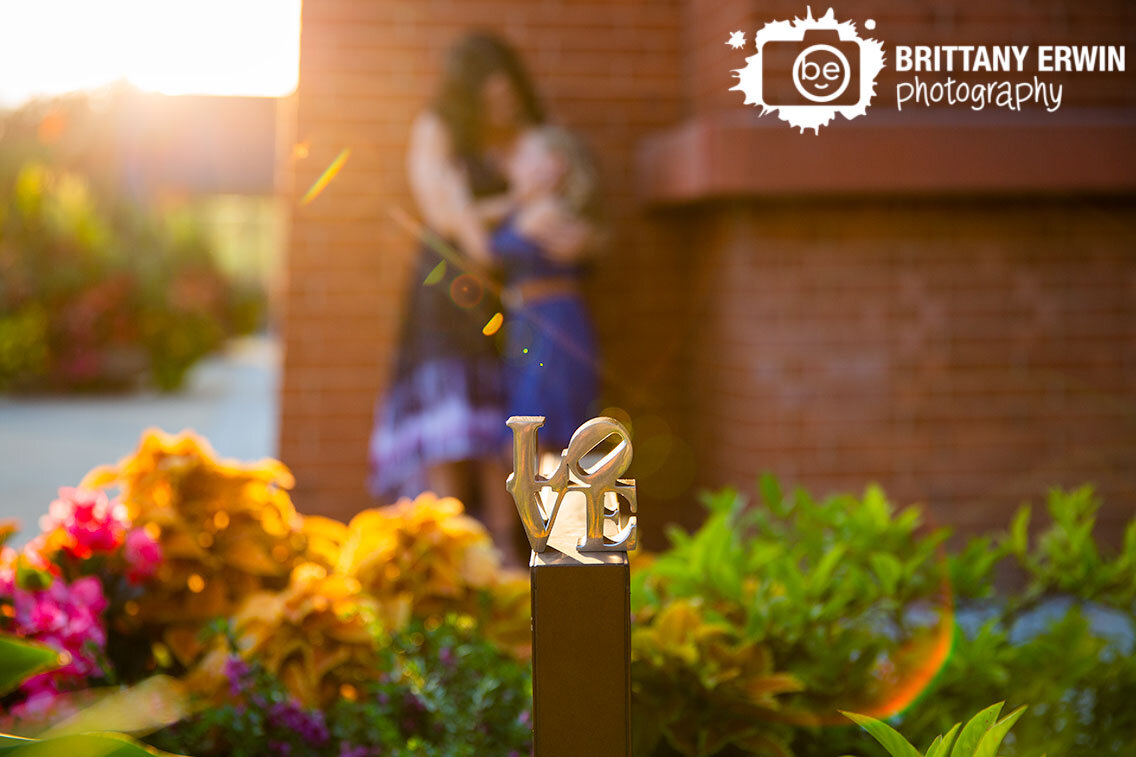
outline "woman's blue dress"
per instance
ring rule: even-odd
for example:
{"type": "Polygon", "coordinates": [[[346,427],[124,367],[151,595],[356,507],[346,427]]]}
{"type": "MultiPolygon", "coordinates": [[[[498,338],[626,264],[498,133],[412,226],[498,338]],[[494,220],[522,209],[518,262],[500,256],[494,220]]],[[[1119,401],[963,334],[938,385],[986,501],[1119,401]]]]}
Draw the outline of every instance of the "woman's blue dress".
{"type": "MultiPolygon", "coordinates": [[[[575,429],[595,413],[598,390],[598,368],[595,335],[584,301],[578,291],[554,295],[514,307],[506,306],[504,352],[504,382],[506,415],[544,416],[547,420],[538,433],[542,445],[558,450],[566,447],[575,429]]],[[[509,218],[492,236],[491,247],[502,268],[506,289],[541,279],[581,279],[583,272],[581,265],[551,261],[539,245],[519,233],[509,218]]]]}

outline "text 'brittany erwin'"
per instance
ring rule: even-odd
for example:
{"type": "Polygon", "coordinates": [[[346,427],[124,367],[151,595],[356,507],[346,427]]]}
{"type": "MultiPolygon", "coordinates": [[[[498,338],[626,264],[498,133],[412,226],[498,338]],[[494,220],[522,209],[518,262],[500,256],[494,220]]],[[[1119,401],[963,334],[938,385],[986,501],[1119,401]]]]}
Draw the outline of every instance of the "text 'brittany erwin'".
{"type": "Polygon", "coordinates": [[[895,45],[895,71],[933,72],[1022,72],[1028,69],[1042,73],[1057,72],[1125,72],[1125,47],[1114,45],[1037,45],[1034,55],[1034,64],[1030,65],[1031,45],[919,45],[915,46],[895,45]]]}
{"type": "Polygon", "coordinates": [[[636,493],[634,480],[618,478],[628,469],[632,459],[632,445],[628,430],[615,419],[604,417],[595,418],[584,423],[575,431],[555,470],[547,476],[539,472],[538,430],[546,419],[539,416],[512,416],[506,423],[513,431],[513,472],[508,476],[506,487],[513,498],[533,551],[539,553],[546,549],[559,509],[567,493],[582,492],[585,502],[585,532],[576,546],[580,552],[622,552],[635,549],[637,545],[636,493]],[[611,439],[615,441],[611,449],[586,466],[585,459],[611,439]],[[542,503],[542,493],[547,487],[555,497],[549,509],[542,503]],[[616,526],[616,534],[605,536],[605,525],[610,522],[616,526]]]}

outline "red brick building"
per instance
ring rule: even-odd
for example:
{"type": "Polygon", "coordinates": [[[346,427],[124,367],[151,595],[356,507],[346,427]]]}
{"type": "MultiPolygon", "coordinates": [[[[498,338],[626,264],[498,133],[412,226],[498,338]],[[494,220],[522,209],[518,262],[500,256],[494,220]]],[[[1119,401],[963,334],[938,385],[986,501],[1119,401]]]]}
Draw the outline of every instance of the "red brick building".
{"type": "MultiPolygon", "coordinates": [[[[409,124],[434,90],[444,49],[466,28],[497,29],[521,49],[555,118],[583,132],[597,150],[613,212],[614,240],[589,292],[608,368],[606,403],[626,410],[636,425],[636,474],[647,524],[698,518],[693,487],[731,483],[747,486],[762,469],[822,492],[880,482],[899,502],[924,501],[938,520],[978,528],[1005,522],[1009,509],[1057,484],[1095,483],[1106,501],[1106,521],[1131,515],[1136,508],[1136,94],[1133,73],[1066,75],[1060,111],[976,112],[964,108],[894,109],[897,72],[885,68],[869,116],[804,135],[742,103],[730,74],[751,52],[724,45],[729,32],[805,13],[805,3],[689,0],[309,0],[304,3],[300,85],[283,126],[300,147],[284,164],[284,185],[298,198],[344,147],[352,150],[346,166],[315,202],[294,207],[288,255],[281,454],[297,475],[297,501],[304,510],[346,515],[370,503],[364,485],[373,402],[388,380],[413,242],[389,217],[390,207],[411,208],[403,166],[409,124]]],[[[1136,7],[1125,1],[846,1],[836,13],[853,21],[876,20],[875,34],[889,44],[1131,44],[1136,36],[1136,7]]]]}

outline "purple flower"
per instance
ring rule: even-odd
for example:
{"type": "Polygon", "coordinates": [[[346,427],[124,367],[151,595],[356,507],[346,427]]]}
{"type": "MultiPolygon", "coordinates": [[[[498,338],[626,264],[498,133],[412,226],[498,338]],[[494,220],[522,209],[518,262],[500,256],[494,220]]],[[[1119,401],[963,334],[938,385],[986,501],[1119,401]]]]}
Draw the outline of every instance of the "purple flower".
{"type": "Polygon", "coordinates": [[[322,711],[316,710],[306,710],[294,701],[273,704],[268,713],[268,721],[270,725],[296,733],[306,743],[316,746],[323,746],[329,739],[329,734],[322,711]]]}
{"type": "Polygon", "coordinates": [[[242,659],[234,655],[227,658],[224,668],[224,673],[229,683],[229,692],[232,697],[237,697],[241,692],[242,686],[246,681],[251,671],[250,666],[242,659]]]}
{"type": "Polygon", "coordinates": [[[442,664],[450,668],[454,663],[456,658],[451,648],[447,647],[443,647],[439,653],[439,659],[442,664]]]}

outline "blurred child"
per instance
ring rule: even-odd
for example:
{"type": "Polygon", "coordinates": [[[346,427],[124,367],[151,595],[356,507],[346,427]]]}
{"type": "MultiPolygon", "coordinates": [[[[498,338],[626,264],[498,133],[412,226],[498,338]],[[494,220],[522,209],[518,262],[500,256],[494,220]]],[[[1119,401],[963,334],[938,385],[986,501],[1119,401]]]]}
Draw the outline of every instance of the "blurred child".
{"type": "Polygon", "coordinates": [[[595,167],[585,146],[575,135],[561,128],[545,126],[530,130],[522,136],[507,167],[509,182],[517,206],[492,235],[488,246],[503,271],[506,331],[504,348],[506,415],[541,415],[547,419],[539,434],[542,450],[557,452],[566,447],[574,430],[592,415],[598,391],[597,360],[594,332],[580,289],[585,270],[584,259],[598,228],[598,185],[595,167]],[[566,229],[587,230],[578,243],[563,244],[566,229]]]}

